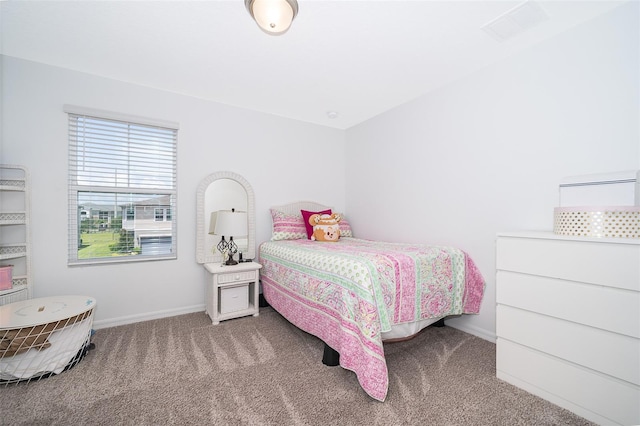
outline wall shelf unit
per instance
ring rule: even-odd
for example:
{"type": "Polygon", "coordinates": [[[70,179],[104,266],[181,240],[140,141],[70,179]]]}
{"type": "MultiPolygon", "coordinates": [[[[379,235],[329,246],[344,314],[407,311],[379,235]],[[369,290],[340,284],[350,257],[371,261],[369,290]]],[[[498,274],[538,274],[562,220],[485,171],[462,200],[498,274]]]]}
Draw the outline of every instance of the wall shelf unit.
{"type": "Polygon", "coordinates": [[[2,164],[0,168],[0,267],[12,265],[12,273],[11,288],[0,290],[0,305],[28,299],[32,297],[32,290],[30,256],[30,190],[28,170],[22,166],[2,164]]]}

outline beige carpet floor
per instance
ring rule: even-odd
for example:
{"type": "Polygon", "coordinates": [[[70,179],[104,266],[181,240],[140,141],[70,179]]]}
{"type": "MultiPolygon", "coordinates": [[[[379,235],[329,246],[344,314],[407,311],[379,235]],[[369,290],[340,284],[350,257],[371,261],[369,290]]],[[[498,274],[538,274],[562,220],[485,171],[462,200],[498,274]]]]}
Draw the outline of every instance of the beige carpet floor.
{"type": "Polygon", "coordinates": [[[59,375],[34,382],[0,386],[0,424],[5,425],[555,425],[588,425],[586,420],[495,378],[495,345],[450,327],[428,328],[410,341],[385,345],[390,382],[387,400],[382,404],[365,395],[353,373],[340,367],[327,367],[321,363],[323,344],[318,339],[297,329],[270,308],[261,308],[260,316],[235,319],[213,326],[204,312],[98,330],[92,339],[96,346],[77,366],[59,375]]]}

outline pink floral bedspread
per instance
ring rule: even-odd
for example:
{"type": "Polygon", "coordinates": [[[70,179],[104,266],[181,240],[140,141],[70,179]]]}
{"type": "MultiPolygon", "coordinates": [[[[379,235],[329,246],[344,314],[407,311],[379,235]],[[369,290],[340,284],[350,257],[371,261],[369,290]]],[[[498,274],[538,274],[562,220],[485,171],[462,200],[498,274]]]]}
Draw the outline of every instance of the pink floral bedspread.
{"type": "Polygon", "coordinates": [[[376,400],[385,401],[388,387],[388,375],[381,334],[390,330],[392,325],[445,316],[479,312],[485,285],[483,278],[472,260],[461,250],[449,247],[377,242],[353,238],[342,238],[337,242],[318,242],[307,240],[290,240],[266,242],[260,246],[261,277],[264,296],[274,309],[299,328],[318,337],[340,354],[340,365],[344,368],[354,371],[363,389],[376,400]]]}

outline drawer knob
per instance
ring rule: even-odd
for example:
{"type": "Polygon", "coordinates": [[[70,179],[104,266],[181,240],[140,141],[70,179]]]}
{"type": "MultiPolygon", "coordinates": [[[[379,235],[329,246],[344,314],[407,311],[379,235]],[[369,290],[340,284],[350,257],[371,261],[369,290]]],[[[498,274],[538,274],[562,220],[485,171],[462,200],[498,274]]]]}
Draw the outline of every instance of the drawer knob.
{"type": "Polygon", "coordinates": [[[237,275],[234,277],[236,281],[240,279],[240,277],[241,276],[237,275]]]}

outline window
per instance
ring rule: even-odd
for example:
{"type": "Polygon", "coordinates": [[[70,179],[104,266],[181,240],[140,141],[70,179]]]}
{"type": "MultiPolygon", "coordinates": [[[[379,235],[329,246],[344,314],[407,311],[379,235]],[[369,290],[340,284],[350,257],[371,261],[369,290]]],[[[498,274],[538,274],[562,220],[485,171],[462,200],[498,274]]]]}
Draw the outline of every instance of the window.
{"type": "Polygon", "coordinates": [[[158,221],[164,221],[164,209],[158,208],[156,208],[155,211],[155,220],[158,221]]]}
{"type": "Polygon", "coordinates": [[[69,106],[65,106],[69,121],[69,264],[77,264],[166,259],[176,258],[177,239],[176,212],[177,124],[164,122],[69,106]]]}

